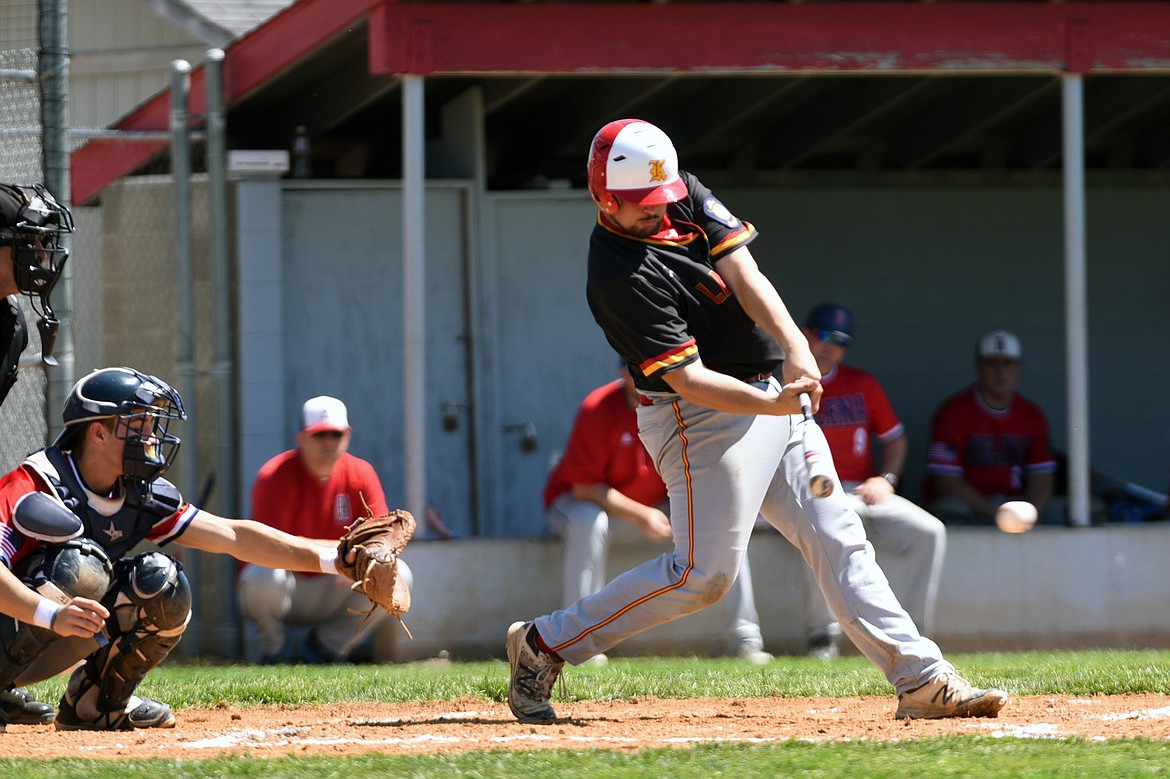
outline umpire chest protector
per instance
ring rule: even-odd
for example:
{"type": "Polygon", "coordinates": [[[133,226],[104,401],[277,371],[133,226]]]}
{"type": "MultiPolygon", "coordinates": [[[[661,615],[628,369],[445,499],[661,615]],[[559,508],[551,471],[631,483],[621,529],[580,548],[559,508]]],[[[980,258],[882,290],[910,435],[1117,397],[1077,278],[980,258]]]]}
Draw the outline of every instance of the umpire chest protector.
{"type": "Polygon", "coordinates": [[[16,383],[20,356],[27,346],[28,341],[27,326],[17,298],[16,295],[0,298],[0,404],[2,404],[10,389],[16,383]]]}
{"type": "Polygon", "coordinates": [[[118,560],[147,536],[158,522],[175,513],[182,504],[181,495],[172,483],[160,478],[152,482],[145,498],[132,489],[123,489],[123,497],[111,499],[97,495],[84,486],[69,456],[56,447],[49,447],[29,457],[24,464],[34,469],[50,484],[66,506],[80,519],[84,527],[83,536],[92,539],[104,548],[111,560],[118,560]]]}

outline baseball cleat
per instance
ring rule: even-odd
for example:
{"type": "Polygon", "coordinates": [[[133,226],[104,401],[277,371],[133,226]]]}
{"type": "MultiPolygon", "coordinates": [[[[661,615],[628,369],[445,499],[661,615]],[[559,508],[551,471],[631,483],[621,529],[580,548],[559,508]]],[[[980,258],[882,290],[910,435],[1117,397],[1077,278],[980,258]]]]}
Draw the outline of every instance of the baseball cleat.
{"type": "Polygon", "coordinates": [[[550,703],[552,688],[564,664],[539,649],[535,642],[535,629],[532,623],[519,621],[512,624],[507,631],[506,648],[511,671],[508,693],[508,702],[512,712],[521,723],[550,724],[556,720],[556,714],[550,703]]]}
{"type": "Polygon", "coordinates": [[[0,691],[0,712],[3,720],[10,724],[45,724],[53,721],[55,717],[54,708],[50,705],[36,700],[32,694],[21,688],[11,687],[0,691]]]}
{"type": "Polygon", "coordinates": [[[917,689],[898,695],[899,705],[895,714],[895,719],[929,719],[955,717],[995,717],[1008,700],[1007,693],[996,689],[975,689],[968,681],[954,673],[942,673],[917,689]]]}
{"type": "Polygon", "coordinates": [[[128,730],[148,728],[175,728],[176,720],[168,704],[153,699],[134,696],[127,705],[126,711],[103,712],[94,720],[84,720],[79,717],[72,705],[62,698],[56,720],[56,729],[68,731],[79,730],[128,730]]]}
{"type": "Polygon", "coordinates": [[[736,648],[735,657],[752,665],[766,665],[774,660],[774,656],[761,647],[754,645],[750,642],[746,642],[741,644],[736,648]]]}

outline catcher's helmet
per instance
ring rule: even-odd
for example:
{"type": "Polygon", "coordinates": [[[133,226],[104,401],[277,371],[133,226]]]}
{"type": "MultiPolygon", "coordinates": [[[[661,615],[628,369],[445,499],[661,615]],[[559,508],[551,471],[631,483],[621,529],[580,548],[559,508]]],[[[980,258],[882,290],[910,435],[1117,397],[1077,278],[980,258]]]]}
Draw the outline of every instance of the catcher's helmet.
{"type": "Polygon", "coordinates": [[[28,296],[40,318],[38,326],[42,339],[42,356],[46,363],[57,364],[51,355],[59,324],[49,302],[49,296],[59,279],[69,255],[68,250],[60,245],[62,235],[73,232],[73,221],[70,211],[56,201],[43,185],[0,184],[0,246],[12,246],[13,277],[19,290],[28,296]]]}
{"type": "Polygon", "coordinates": [[[125,367],[97,369],[76,383],[65,401],[62,413],[64,428],[53,444],[63,449],[71,449],[73,436],[91,421],[116,417],[115,435],[126,442],[123,455],[123,476],[147,485],[163,474],[173,464],[181,439],[166,432],[171,421],[187,419],[181,397],[175,389],[161,379],[125,367]]]}
{"type": "Polygon", "coordinates": [[[587,172],[590,194],[601,210],[608,214],[617,213],[621,200],[639,205],[656,205],[675,202],[687,196],[687,187],[679,176],[677,154],[669,137],[656,126],[637,119],[621,119],[605,125],[594,137],[588,159],[587,172]]]}

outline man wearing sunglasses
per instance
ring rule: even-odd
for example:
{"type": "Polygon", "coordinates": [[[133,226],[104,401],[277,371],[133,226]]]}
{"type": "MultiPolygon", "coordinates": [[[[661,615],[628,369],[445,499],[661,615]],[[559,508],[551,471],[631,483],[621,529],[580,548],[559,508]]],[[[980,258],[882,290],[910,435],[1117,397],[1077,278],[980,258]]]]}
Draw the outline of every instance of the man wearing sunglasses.
{"type": "MultiPolygon", "coordinates": [[[[337,538],[359,516],[387,514],[388,509],[382,485],[371,463],[348,453],[351,432],[346,405],[336,397],[318,396],[303,403],[300,432],[296,436],[297,447],[273,457],[259,471],[252,487],[252,518],[288,533],[313,538],[337,538]]],[[[350,582],[342,577],[275,569],[249,564],[241,569],[237,592],[242,613],[256,625],[261,662],[269,664],[290,660],[317,664],[347,661],[356,645],[390,615],[382,609],[374,609],[363,593],[350,591],[350,582]],[[287,625],[310,627],[302,647],[296,650],[287,645],[287,625]]],[[[399,560],[399,573],[409,589],[413,575],[404,561],[399,560]]]]}
{"type": "MultiPolygon", "coordinates": [[[[900,602],[923,632],[931,634],[945,550],[946,532],[942,521],[896,492],[909,447],[904,428],[879,381],[869,373],[843,363],[854,336],[854,316],[845,306],[824,302],[809,311],[803,329],[821,373],[824,392],[815,419],[823,431],[851,508],[860,516],[867,538],[874,547],[881,568],[889,573],[900,602]]],[[[840,629],[809,571],[809,598],[805,608],[810,654],[825,660],[836,656],[840,629]]]]}
{"type": "Polygon", "coordinates": [[[51,354],[59,324],[49,304],[49,296],[59,278],[69,253],[59,246],[60,235],[74,231],[70,211],[58,203],[42,185],[0,184],[0,405],[17,379],[20,356],[28,344],[27,324],[17,296],[26,294],[39,317],[38,327],[41,337],[43,359],[48,364],[56,364],[51,354]]]}

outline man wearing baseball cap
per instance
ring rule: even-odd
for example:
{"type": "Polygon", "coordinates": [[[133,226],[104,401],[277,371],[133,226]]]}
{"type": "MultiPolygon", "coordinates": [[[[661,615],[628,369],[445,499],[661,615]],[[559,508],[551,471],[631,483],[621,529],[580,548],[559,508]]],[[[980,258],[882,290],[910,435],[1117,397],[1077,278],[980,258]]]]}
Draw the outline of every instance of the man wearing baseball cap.
{"type": "MultiPolygon", "coordinates": [[[[1045,508],[1052,499],[1057,464],[1049,450],[1049,426],[1043,409],[1017,392],[1022,366],[1022,349],[1019,337],[1005,329],[990,329],[978,337],[975,350],[976,383],[946,399],[935,412],[929,446],[925,498],[932,511],[947,524],[993,524],[997,507],[1008,500],[1025,500],[1035,505],[1045,522],[1045,508]]],[[[1050,511],[1047,522],[1062,522],[1064,517],[1052,517],[1050,511]]]]}
{"type": "MultiPolygon", "coordinates": [[[[388,510],[382,486],[372,464],[348,452],[351,434],[346,404],[331,396],[317,396],[303,403],[296,447],[272,458],[259,470],[252,488],[252,518],[289,533],[314,538],[337,538],[357,516],[386,514],[388,510]]],[[[374,609],[363,594],[350,591],[350,582],[340,577],[271,569],[248,563],[240,572],[237,591],[242,613],[256,624],[261,662],[269,664],[289,660],[316,663],[346,662],[356,645],[390,615],[386,611],[374,609]],[[310,627],[303,646],[296,651],[287,645],[286,625],[310,627]]],[[[408,589],[413,578],[409,567],[400,559],[398,572],[408,589]]]]}

